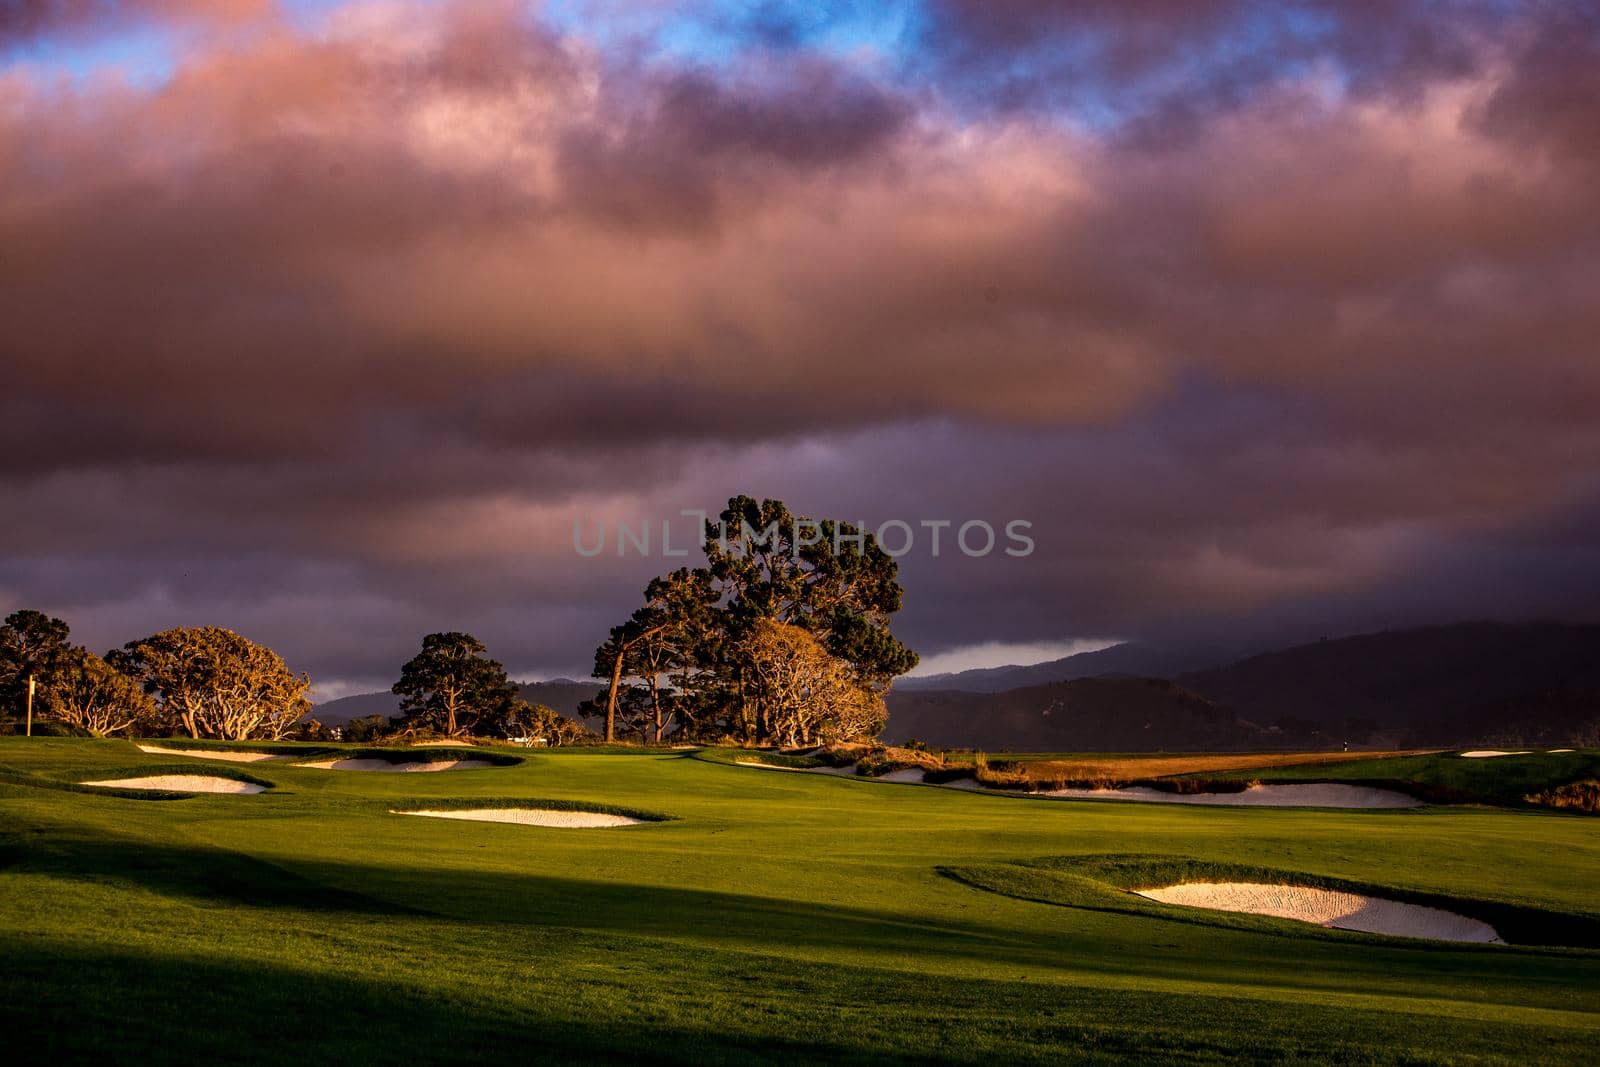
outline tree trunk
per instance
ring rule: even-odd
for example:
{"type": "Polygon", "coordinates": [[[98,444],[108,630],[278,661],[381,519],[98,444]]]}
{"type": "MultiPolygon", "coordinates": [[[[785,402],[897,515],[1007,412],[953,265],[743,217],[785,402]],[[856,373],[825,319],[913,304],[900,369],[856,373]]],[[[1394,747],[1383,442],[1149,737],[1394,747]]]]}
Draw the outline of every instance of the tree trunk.
{"type": "Polygon", "coordinates": [[[615,660],[609,688],[607,704],[605,730],[605,742],[610,743],[615,740],[615,715],[617,696],[622,671],[624,654],[620,645],[615,660]]]}
{"type": "Polygon", "coordinates": [[[663,741],[663,725],[659,694],[659,683],[657,677],[652,673],[650,684],[651,699],[654,713],[654,743],[658,745],[663,741]]]}

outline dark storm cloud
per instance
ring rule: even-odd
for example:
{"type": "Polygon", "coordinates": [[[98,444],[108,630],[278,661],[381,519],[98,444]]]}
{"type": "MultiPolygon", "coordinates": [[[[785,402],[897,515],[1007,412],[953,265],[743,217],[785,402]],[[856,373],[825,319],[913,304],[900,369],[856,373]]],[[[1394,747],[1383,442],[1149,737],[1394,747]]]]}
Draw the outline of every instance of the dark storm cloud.
{"type": "Polygon", "coordinates": [[[910,101],[822,62],[802,62],[771,77],[725,84],[702,72],[681,72],[641,84],[628,78],[605,96],[603,120],[571,130],[560,146],[559,160],[570,209],[585,210],[634,230],[671,232],[714,226],[742,188],[780,184],[795,170],[811,174],[856,164],[890,147],[915,114],[910,101]]]}
{"type": "Polygon", "coordinates": [[[575,556],[572,523],[670,518],[745,491],[784,497],[799,511],[855,519],[1032,519],[1039,547],[1029,559],[907,556],[905,631],[929,651],[965,643],[1391,624],[1459,613],[1579,611],[1596,570],[1586,542],[1599,464],[1600,213],[1595,212],[1595,24],[1552,7],[1428,6],[1408,5],[1302,5],[1302,19],[1245,3],[936,7],[935,83],[795,44],[716,67],[613,53],[506,5],[359,5],[315,33],[269,21],[244,41],[194,43],[160,85],[59,82],[22,69],[0,75],[0,491],[11,516],[0,538],[0,601],[57,609],[99,646],[180,621],[236,625],[323,678],[381,681],[425,629],[473,629],[518,671],[572,670],[663,561],[575,556]],[[1016,86],[1009,109],[971,111],[967,74],[1068,39],[1133,125],[1086,124],[1016,86]],[[1180,122],[1148,85],[1190,85],[1190,51],[1216,56],[1249,39],[1225,92],[1202,73],[1180,122]]]}
{"type": "Polygon", "coordinates": [[[0,0],[0,45],[57,33],[73,34],[125,27],[148,19],[232,22],[262,15],[272,9],[274,0],[0,0]]]}

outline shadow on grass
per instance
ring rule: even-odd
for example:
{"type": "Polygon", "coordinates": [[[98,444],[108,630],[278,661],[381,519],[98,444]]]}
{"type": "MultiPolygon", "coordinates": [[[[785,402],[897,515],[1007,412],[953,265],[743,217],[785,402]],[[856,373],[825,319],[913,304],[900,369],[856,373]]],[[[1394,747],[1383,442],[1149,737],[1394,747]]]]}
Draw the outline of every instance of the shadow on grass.
{"type": "Polygon", "coordinates": [[[927,1058],[864,1051],[839,1043],[766,1033],[741,1035],[632,1019],[584,1018],[575,1003],[567,1011],[522,1007],[472,997],[457,989],[416,987],[254,961],[232,964],[215,960],[7,940],[5,984],[12,987],[0,1010],[11,1062],[176,1063],[282,1064],[287,1058],[310,1063],[533,1063],[546,1062],[707,1064],[764,1061],[919,1063],[927,1058]]]}
{"type": "MultiPolygon", "coordinates": [[[[1198,977],[1183,958],[1102,959],[1079,936],[919,920],[879,912],[720,892],[474,870],[295,862],[291,868],[203,844],[135,841],[52,829],[48,840],[12,833],[3,861],[13,871],[116,889],[122,884],[205,906],[167,912],[170,935],[141,949],[119,942],[115,924],[78,914],[71,926],[0,933],[0,1029],[16,1062],[1059,1062],[1132,1058],[1228,1061],[1408,1059],[1427,1016],[1276,1001],[1036,981],[1045,966],[1074,947],[1073,970],[1198,977]],[[959,977],[906,966],[920,957],[1004,958],[1016,981],[959,977]],[[862,966],[842,954],[823,962],[786,956],[803,943],[812,954],[859,951],[858,958],[890,961],[890,966],[862,966]]],[[[1587,1036],[1565,1031],[1545,1037],[1534,1026],[1455,1020],[1456,1042],[1483,1053],[1501,1055],[1558,1041],[1561,1056],[1587,1036]]],[[[1441,958],[1441,967],[1459,971],[1463,959],[1441,958]]]]}
{"type": "Polygon", "coordinates": [[[333,887],[279,866],[240,853],[199,845],[167,844],[106,836],[75,836],[58,834],[49,839],[14,839],[0,842],[0,868],[96,883],[134,885],[166,896],[212,904],[378,915],[424,915],[419,909],[333,887]]]}
{"type": "Polygon", "coordinates": [[[826,949],[878,950],[900,946],[907,951],[985,958],[1032,942],[978,923],[919,920],[873,910],[724,892],[476,869],[468,865],[445,869],[410,865],[408,857],[398,857],[395,866],[309,860],[282,865],[228,849],[206,845],[56,829],[47,836],[16,832],[0,834],[0,868],[96,884],[131,886],[198,903],[376,915],[422,915],[520,925],[598,928],[625,934],[659,935],[664,931],[735,931],[757,943],[789,945],[802,943],[826,949]]]}

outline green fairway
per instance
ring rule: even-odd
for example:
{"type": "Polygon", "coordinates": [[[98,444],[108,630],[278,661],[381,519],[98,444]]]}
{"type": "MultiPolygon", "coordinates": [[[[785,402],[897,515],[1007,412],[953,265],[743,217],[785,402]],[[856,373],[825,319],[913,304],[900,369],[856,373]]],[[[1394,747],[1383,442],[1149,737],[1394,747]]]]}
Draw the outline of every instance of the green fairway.
{"type": "Polygon", "coordinates": [[[6,1043],[30,1060],[325,1062],[575,1059],[701,1063],[777,1060],[998,1063],[1084,1061],[1591,1062],[1600,1031],[1600,951],[1590,948],[1600,916],[1600,822],[1559,812],[1481,807],[1348,811],[1060,802],[739,766],[687,752],[537,751],[512,766],[422,774],[347,772],[151,755],[121,741],[0,738],[0,884],[5,962],[0,1017],[6,1043]],[[1492,946],[1413,941],[1323,930],[1280,920],[1186,912],[1117,892],[1128,871],[1182,863],[1280,871],[1544,916],[1517,945],[1492,946]],[[397,817],[391,809],[464,806],[477,797],[484,807],[546,803],[667,817],[625,828],[588,831],[397,817]],[[56,787],[134,773],[246,775],[273,785],[263,794],[146,799],[56,787]]]}
{"type": "Polygon", "coordinates": [[[1561,751],[1534,751],[1487,758],[1471,758],[1452,753],[1391,757],[1335,763],[1283,767],[1262,771],[1214,772],[1185,776],[1214,781],[1252,779],[1264,782],[1339,781],[1392,785],[1430,799],[1525,805],[1527,796],[1561,784],[1600,777],[1600,750],[1582,749],[1561,751]]]}

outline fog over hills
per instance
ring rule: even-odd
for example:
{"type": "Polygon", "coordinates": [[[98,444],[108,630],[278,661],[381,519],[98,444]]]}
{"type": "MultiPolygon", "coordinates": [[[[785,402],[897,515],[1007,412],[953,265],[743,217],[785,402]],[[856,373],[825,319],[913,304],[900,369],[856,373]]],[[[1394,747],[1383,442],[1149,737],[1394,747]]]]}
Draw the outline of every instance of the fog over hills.
{"type": "Polygon", "coordinates": [[[1128,642],[1051,661],[1027,665],[1011,665],[902,679],[895,683],[895,691],[954,690],[976,693],[996,693],[1018,688],[1085,677],[1116,675],[1144,677],[1171,677],[1183,672],[1213,665],[1226,657],[1215,649],[1192,646],[1181,647],[1143,642],[1128,642]]]}

